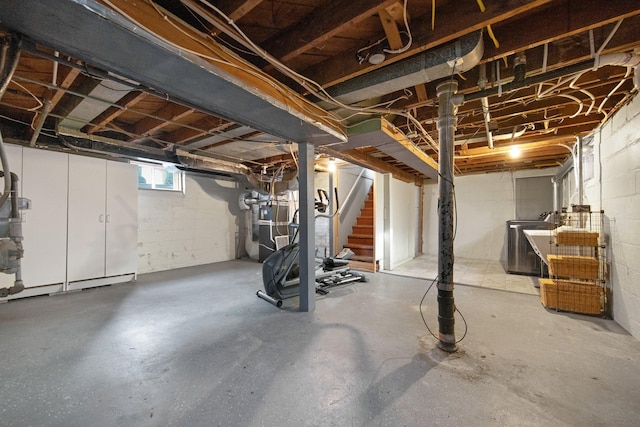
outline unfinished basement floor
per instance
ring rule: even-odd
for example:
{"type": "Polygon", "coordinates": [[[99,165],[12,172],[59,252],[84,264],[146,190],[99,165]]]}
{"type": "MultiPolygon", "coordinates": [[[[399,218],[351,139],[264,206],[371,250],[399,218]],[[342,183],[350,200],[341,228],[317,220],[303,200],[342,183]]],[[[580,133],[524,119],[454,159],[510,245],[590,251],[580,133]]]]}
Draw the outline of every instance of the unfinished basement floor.
{"type": "MultiPolygon", "coordinates": [[[[254,296],[261,285],[261,264],[241,260],[139,276],[138,282],[59,295],[22,299],[0,305],[0,399],[0,424],[7,426],[476,426],[481,425],[524,426],[637,426],[640,419],[640,344],[612,320],[545,310],[535,295],[463,285],[455,287],[456,304],[468,322],[468,331],[456,354],[441,353],[422,321],[417,307],[430,281],[381,273],[369,274],[370,282],[345,285],[318,299],[315,313],[297,313],[293,299],[281,310],[254,296]]],[[[426,296],[425,316],[431,329],[437,330],[435,289],[426,296]]],[[[464,325],[458,316],[458,337],[463,337],[464,325]]]]}

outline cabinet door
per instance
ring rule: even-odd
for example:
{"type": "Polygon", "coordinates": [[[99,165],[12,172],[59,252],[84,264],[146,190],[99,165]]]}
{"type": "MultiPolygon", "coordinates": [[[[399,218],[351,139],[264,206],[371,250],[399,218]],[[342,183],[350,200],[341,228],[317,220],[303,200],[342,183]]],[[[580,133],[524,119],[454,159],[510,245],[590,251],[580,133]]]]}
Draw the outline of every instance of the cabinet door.
{"type": "Polygon", "coordinates": [[[69,155],[68,227],[67,281],[70,282],[101,277],[105,276],[105,225],[106,217],[105,213],[106,193],[106,160],[80,156],[69,155]]]}
{"type": "Polygon", "coordinates": [[[106,216],[107,220],[106,229],[106,276],[112,276],[133,273],[137,273],[137,223],[138,219],[137,184],[137,166],[125,163],[107,162],[107,189],[106,216]]]}
{"type": "Polygon", "coordinates": [[[23,172],[21,196],[31,200],[31,209],[22,212],[23,223],[22,227],[24,239],[23,243],[25,251],[22,261],[23,280],[26,287],[31,287],[58,283],[63,284],[66,280],[67,211],[68,158],[67,154],[36,149],[24,148],[23,155],[23,172]]]}
{"type": "MultiPolygon", "coordinates": [[[[9,165],[10,172],[15,173],[21,180],[22,174],[22,148],[21,146],[4,143],[5,151],[9,165]]],[[[15,279],[15,274],[8,274],[0,273],[0,288],[10,287],[14,285],[15,279]]],[[[0,177],[0,193],[4,192],[4,182],[0,177]]],[[[4,169],[4,168],[0,163],[0,169],[4,169]]],[[[8,236],[0,236],[0,238],[5,238],[8,236]]],[[[19,187],[21,182],[19,181],[19,187]]]]}

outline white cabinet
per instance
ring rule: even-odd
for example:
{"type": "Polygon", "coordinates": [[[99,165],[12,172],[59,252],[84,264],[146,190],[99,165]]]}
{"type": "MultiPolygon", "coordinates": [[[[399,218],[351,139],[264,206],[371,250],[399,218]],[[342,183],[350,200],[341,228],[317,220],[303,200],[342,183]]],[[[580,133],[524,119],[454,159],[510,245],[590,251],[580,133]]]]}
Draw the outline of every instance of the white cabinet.
{"type": "Polygon", "coordinates": [[[68,221],[68,248],[67,277],[69,282],[85,280],[105,276],[104,262],[105,250],[105,212],[106,198],[105,194],[106,182],[106,160],[94,158],[75,156],[69,156],[69,200],[68,221]]]}
{"type": "Polygon", "coordinates": [[[67,206],[68,154],[24,147],[23,151],[22,166],[22,189],[20,195],[31,200],[31,209],[22,211],[22,228],[24,239],[23,243],[25,251],[22,263],[23,281],[25,285],[25,292],[32,294],[53,293],[62,291],[66,278],[67,206]]]}
{"type": "Polygon", "coordinates": [[[71,155],[69,160],[68,215],[67,272],[67,289],[77,289],[132,280],[137,270],[137,170],[135,165],[113,162],[100,159],[71,155]]]}
{"type": "Polygon", "coordinates": [[[106,238],[105,271],[106,276],[112,276],[129,274],[137,271],[137,238],[138,206],[137,197],[138,193],[137,184],[137,166],[125,163],[107,162],[106,207],[106,238]]]}
{"type": "MultiPolygon", "coordinates": [[[[118,283],[133,280],[137,272],[137,166],[129,164],[9,144],[4,144],[11,171],[19,176],[19,196],[31,199],[31,209],[22,211],[22,221],[24,256],[21,261],[25,290],[2,300],[54,293],[69,290],[118,283]]],[[[13,286],[14,275],[0,274],[0,288],[13,286]]]]}

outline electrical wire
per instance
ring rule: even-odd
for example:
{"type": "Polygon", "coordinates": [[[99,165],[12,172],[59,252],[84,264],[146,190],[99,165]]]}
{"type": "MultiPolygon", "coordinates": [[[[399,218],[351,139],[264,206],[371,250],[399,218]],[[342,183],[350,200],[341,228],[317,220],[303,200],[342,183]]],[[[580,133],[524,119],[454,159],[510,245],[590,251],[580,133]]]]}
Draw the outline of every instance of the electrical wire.
{"type": "Polygon", "coordinates": [[[32,112],[38,110],[44,106],[43,102],[35,95],[31,91],[21,84],[16,81],[12,79],[10,82],[19,87],[32,97],[37,103],[38,105],[34,107],[32,107],[26,110],[26,111],[30,111],[32,112]]]}
{"type": "Polygon", "coordinates": [[[403,11],[403,19],[408,36],[408,42],[402,48],[393,50],[389,49],[383,49],[383,52],[393,54],[399,54],[404,52],[410,48],[413,42],[412,34],[408,22],[408,17],[407,10],[408,0],[404,0],[403,11]]]}
{"type": "MultiPolygon", "coordinates": [[[[344,104],[333,97],[318,83],[294,71],[272,56],[258,46],[237,26],[235,22],[217,7],[206,0],[199,1],[214,11],[218,14],[253,48],[257,54],[270,63],[285,75],[293,79],[304,88],[319,99],[344,109],[372,114],[394,114],[406,117],[413,121],[423,134],[435,151],[438,152],[438,147],[417,119],[404,111],[387,109],[358,108],[344,104]]],[[[405,7],[404,14],[408,29],[408,19],[406,16],[406,10],[407,0],[405,0],[405,7]]],[[[409,31],[410,44],[412,39],[409,31]]],[[[151,3],[154,7],[160,13],[156,6],[151,3]]],[[[169,20],[165,14],[164,19],[169,20]]],[[[199,55],[196,51],[194,54],[199,55]]]]}

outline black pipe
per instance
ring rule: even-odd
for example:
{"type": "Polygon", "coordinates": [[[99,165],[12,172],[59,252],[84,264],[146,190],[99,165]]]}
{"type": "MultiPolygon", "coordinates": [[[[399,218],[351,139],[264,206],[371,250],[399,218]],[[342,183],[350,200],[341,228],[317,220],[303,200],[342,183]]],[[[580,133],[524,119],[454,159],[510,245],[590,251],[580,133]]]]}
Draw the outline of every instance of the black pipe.
{"type": "Polygon", "coordinates": [[[454,162],[454,136],[456,128],[456,117],[457,107],[452,101],[458,87],[457,81],[452,79],[437,86],[437,93],[439,101],[438,120],[439,144],[439,191],[438,214],[439,221],[438,264],[438,319],[439,323],[438,348],[448,352],[455,352],[457,348],[455,336],[455,308],[453,292],[454,284],[453,278],[454,256],[454,162]]]}

